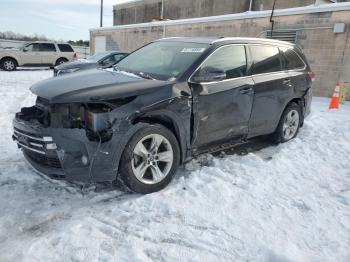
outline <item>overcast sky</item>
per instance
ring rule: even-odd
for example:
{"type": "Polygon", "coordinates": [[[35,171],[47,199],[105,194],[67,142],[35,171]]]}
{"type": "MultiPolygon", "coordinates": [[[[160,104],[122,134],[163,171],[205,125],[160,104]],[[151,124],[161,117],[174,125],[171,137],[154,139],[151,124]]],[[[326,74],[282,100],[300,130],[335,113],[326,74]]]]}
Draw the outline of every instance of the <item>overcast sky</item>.
{"type": "MultiPolygon", "coordinates": [[[[99,27],[100,5],[100,0],[0,0],[0,31],[11,31],[24,34],[32,35],[36,33],[40,35],[44,34],[46,37],[58,40],[77,40],[81,39],[85,40],[89,40],[89,29],[99,27]]],[[[104,0],[104,17],[103,26],[111,26],[113,23],[113,16],[112,5],[119,3],[128,2],[131,0],[104,0]]]]}

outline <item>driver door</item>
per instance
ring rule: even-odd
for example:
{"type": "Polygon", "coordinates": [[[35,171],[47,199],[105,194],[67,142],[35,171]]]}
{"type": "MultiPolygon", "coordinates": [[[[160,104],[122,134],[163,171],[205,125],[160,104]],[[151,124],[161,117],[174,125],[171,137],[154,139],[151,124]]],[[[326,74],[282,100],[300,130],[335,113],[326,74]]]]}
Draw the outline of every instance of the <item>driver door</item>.
{"type": "Polygon", "coordinates": [[[39,50],[39,43],[33,43],[28,45],[22,50],[21,57],[22,65],[37,65],[41,64],[41,58],[39,50]]]}
{"type": "Polygon", "coordinates": [[[252,77],[247,76],[247,62],[245,49],[245,45],[226,45],[215,50],[204,62],[191,78],[190,83],[193,94],[193,131],[192,146],[199,149],[210,144],[218,144],[230,140],[239,140],[247,136],[250,117],[253,101],[253,82],[252,77]],[[214,72],[212,76],[208,71],[214,72]],[[199,81],[196,79],[204,79],[204,81],[199,81]],[[204,78],[198,77],[203,74],[204,78]]]}

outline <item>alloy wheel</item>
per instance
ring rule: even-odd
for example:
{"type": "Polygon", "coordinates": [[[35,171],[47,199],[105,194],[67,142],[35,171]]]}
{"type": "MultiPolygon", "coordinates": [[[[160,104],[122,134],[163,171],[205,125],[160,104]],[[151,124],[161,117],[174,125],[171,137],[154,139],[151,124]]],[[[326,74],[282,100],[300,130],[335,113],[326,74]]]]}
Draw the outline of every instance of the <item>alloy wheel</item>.
{"type": "Polygon", "coordinates": [[[15,67],[15,63],[11,60],[6,60],[3,64],[4,69],[10,71],[14,69],[15,67]]]}
{"type": "Polygon", "coordinates": [[[285,140],[289,140],[289,139],[293,138],[296,133],[298,129],[299,121],[299,114],[297,110],[291,110],[286,116],[283,125],[283,136],[285,140]]]}
{"type": "Polygon", "coordinates": [[[144,137],[138,142],[133,150],[133,155],[131,160],[131,164],[133,172],[136,178],[143,183],[148,184],[154,184],[158,183],[164,179],[169,173],[173,164],[174,158],[173,149],[170,142],[163,136],[159,134],[151,134],[144,137]]]}

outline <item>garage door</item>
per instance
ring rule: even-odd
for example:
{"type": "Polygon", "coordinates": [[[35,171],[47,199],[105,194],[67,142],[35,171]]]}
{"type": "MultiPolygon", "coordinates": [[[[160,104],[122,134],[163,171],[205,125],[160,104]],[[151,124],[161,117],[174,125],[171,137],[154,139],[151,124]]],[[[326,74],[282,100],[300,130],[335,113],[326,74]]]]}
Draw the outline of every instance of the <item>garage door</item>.
{"type": "Polygon", "coordinates": [[[102,52],[106,51],[106,36],[96,36],[95,39],[95,53],[102,52]]]}

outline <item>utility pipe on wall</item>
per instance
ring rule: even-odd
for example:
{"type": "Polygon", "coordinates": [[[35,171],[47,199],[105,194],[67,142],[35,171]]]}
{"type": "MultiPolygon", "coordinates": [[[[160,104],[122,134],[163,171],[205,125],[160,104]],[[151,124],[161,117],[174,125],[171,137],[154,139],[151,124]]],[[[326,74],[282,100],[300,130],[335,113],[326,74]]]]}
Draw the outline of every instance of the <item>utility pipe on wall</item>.
{"type": "Polygon", "coordinates": [[[252,8],[253,0],[250,0],[249,7],[249,11],[252,11],[252,8]]]}
{"type": "Polygon", "coordinates": [[[104,26],[103,25],[103,0],[101,0],[100,15],[100,27],[104,26]]]}

